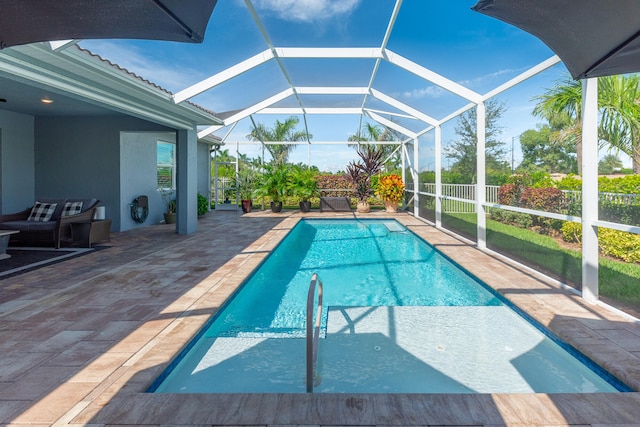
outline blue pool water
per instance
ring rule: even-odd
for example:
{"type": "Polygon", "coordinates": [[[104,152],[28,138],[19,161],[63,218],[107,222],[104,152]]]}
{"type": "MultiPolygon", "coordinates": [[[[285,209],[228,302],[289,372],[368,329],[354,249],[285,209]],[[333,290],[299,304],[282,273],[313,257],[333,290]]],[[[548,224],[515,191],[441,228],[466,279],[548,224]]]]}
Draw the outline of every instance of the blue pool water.
{"type": "Polygon", "coordinates": [[[495,294],[422,240],[394,220],[302,220],[218,314],[190,347],[152,387],[155,392],[305,392],[305,317],[307,292],[312,274],[317,272],[324,284],[324,312],[319,352],[315,392],[428,392],[432,393],[561,392],[612,392],[618,389],[559,345],[517,314],[495,294]]]}

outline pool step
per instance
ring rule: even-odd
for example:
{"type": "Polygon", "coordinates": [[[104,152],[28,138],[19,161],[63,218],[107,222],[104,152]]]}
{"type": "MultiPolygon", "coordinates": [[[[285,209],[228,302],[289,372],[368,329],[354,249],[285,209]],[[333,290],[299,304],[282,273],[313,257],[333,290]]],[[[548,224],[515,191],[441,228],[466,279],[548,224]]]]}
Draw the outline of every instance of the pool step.
{"type": "MultiPolygon", "coordinates": [[[[528,333],[534,327],[504,306],[461,307],[338,307],[328,307],[326,338],[320,340],[315,393],[475,393],[588,392],[613,390],[583,365],[576,366],[567,353],[557,351],[557,345],[537,334],[528,333]]],[[[219,337],[206,339],[195,346],[194,357],[180,363],[181,379],[169,378],[161,387],[160,392],[281,393],[305,393],[305,338],[219,337]]]]}

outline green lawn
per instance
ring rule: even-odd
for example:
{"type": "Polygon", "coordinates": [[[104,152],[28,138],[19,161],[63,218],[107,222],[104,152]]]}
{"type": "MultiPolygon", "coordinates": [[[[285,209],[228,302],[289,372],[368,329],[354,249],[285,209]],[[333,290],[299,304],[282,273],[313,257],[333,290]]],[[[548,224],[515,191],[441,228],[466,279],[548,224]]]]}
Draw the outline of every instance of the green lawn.
{"type": "MultiPolygon", "coordinates": [[[[579,289],[581,282],[581,251],[561,247],[557,240],[549,236],[539,234],[533,231],[505,224],[487,219],[487,247],[505,255],[561,281],[579,289]]],[[[636,310],[640,310],[640,264],[632,264],[600,257],[599,264],[599,293],[615,306],[616,300],[622,306],[630,307],[636,310]]],[[[457,231],[466,236],[475,236],[476,221],[475,214],[447,214],[448,222],[453,230],[457,231]]]]}

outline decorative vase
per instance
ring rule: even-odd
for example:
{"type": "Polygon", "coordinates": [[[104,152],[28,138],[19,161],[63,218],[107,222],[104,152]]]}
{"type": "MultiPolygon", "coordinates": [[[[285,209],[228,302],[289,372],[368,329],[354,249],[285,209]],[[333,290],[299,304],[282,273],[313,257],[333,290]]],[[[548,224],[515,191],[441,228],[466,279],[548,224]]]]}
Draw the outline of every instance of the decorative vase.
{"type": "Polygon", "coordinates": [[[277,213],[281,212],[282,208],[282,203],[281,201],[279,202],[271,202],[270,205],[271,209],[273,213],[277,213]]]}
{"type": "Polygon", "coordinates": [[[243,199],[241,203],[241,205],[243,213],[248,213],[252,211],[252,200],[248,199],[243,199]]]}
{"type": "Polygon", "coordinates": [[[177,219],[177,214],[175,213],[164,213],[164,219],[166,224],[175,224],[177,219]]]}
{"type": "Polygon", "coordinates": [[[386,212],[391,213],[396,213],[398,208],[398,202],[388,201],[390,200],[385,200],[384,203],[386,212]]]}
{"type": "Polygon", "coordinates": [[[311,202],[309,201],[300,201],[299,204],[301,212],[310,212],[311,208],[311,202]]]}
{"type": "Polygon", "coordinates": [[[358,201],[357,206],[357,212],[362,213],[366,213],[370,211],[370,206],[369,202],[365,201],[358,201]]]}

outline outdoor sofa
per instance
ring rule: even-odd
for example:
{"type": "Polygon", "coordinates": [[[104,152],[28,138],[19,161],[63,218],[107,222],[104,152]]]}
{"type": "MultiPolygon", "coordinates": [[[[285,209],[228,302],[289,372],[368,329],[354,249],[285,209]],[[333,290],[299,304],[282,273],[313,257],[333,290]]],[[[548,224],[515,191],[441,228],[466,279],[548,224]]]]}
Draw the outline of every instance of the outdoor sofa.
{"type": "Polygon", "coordinates": [[[0,215],[0,230],[16,230],[20,232],[11,235],[11,242],[19,244],[38,244],[42,243],[53,244],[56,249],[60,248],[62,241],[71,239],[71,223],[90,223],[94,216],[95,210],[99,202],[97,199],[40,199],[31,207],[21,212],[4,215],[0,215]]]}

